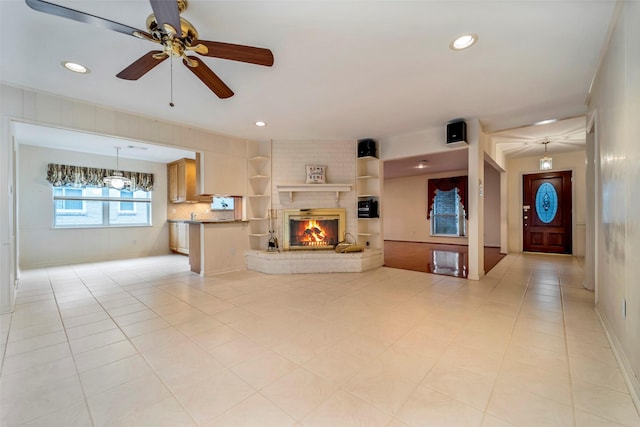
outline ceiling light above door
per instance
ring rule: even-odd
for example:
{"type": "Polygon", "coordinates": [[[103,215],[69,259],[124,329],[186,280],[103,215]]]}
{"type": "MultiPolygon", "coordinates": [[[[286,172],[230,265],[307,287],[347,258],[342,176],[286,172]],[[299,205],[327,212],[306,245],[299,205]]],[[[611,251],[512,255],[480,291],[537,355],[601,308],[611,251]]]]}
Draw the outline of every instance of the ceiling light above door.
{"type": "Polygon", "coordinates": [[[420,169],[428,168],[429,167],[428,162],[428,160],[421,160],[419,161],[418,161],[415,167],[415,168],[420,169]]]}

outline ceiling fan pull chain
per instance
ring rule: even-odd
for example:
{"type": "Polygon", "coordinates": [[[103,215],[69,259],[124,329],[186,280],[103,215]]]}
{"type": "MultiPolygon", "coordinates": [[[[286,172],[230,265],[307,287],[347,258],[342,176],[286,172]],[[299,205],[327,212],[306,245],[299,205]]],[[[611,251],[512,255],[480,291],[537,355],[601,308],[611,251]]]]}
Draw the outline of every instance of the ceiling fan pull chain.
{"type": "Polygon", "coordinates": [[[169,102],[170,107],[174,107],[173,98],[173,55],[170,55],[170,104],[169,102]]]}

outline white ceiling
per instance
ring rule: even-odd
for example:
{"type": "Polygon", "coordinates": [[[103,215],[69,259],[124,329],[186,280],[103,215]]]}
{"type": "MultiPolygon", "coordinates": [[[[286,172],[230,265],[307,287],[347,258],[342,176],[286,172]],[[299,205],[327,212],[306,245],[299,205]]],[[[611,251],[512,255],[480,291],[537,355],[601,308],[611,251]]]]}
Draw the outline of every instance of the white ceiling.
{"type": "Polygon", "coordinates": [[[459,149],[453,150],[449,149],[442,152],[387,161],[384,162],[384,178],[386,179],[410,176],[432,174],[451,171],[464,170],[468,169],[468,149],[459,149]],[[423,164],[427,167],[419,168],[419,163],[423,164]]]}
{"type": "MultiPolygon", "coordinates": [[[[227,1],[189,0],[189,7],[182,15],[196,26],[202,39],[265,47],[272,50],[276,61],[272,68],[213,58],[203,59],[235,92],[235,96],[221,101],[176,60],[173,68],[174,108],[169,107],[171,63],[167,60],[137,81],[120,80],[115,75],[146,52],[157,48],[152,43],[98,27],[34,11],[21,0],[0,0],[0,75],[2,82],[235,136],[256,139],[354,139],[366,137],[381,138],[444,125],[453,118],[478,118],[488,133],[522,127],[543,119],[574,117],[586,113],[585,101],[591,80],[596,69],[616,0],[456,1],[326,1],[227,1]],[[480,41],[470,49],[456,53],[448,48],[452,38],[466,32],[477,33],[480,41]],[[63,69],[60,64],[65,59],[87,64],[92,73],[78,76],[63,69]],[[257,120],[265,120],[269,125],[261,129],[252,124],[257,120]]],[[[142,29],[151,8],[147,0],[51,0],[62,5],[142,29]]],[[[533,145],[540,137],[532,135],[525,140],[533,145]]],[[[511,145],[508,155],[517,155],[517,145],[511,145]]],[[[512,135],[500,133],[501,144],[512,135]]]]}

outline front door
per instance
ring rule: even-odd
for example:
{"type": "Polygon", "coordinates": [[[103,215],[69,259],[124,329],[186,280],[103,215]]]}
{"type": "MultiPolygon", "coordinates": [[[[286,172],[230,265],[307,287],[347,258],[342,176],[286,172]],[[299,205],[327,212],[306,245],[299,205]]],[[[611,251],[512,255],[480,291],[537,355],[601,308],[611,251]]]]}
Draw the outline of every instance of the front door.
{"type": "Polygon", "coordinates": [[[572,192],[571,187],[572,175],[571,171],[562,171],[523,175],[523,250],[525,251],[572,254],[572,192]]]}

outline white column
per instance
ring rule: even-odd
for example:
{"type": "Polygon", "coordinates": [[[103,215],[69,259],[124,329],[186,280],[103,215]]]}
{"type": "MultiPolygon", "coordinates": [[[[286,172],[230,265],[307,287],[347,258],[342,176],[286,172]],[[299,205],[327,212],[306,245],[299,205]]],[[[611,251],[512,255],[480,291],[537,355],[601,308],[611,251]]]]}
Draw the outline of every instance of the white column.
{"type": "Polygon", "coordinates": [[[484,199],[483,195],[484,191],[484,153],[482,136],[480,124],[477,119],[467,120],[467,139],[469,144],[468,153],[468,216],[469,220],[468,235],[468,259],[469,265],[468,278],[472,280],[478,280],[484,276],[484,199]]]}
{"type": "Polygon", "coordinates": [[[500,222],[501,226],[500,235],[500,251],[503,255],[508,253],[508,224],[507,220],[508,216],[508,202],[507,179],[507,175],[506,171],[500,173],[500,204],[501,202],[500,211],[501,220],[500,222]]]}

